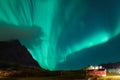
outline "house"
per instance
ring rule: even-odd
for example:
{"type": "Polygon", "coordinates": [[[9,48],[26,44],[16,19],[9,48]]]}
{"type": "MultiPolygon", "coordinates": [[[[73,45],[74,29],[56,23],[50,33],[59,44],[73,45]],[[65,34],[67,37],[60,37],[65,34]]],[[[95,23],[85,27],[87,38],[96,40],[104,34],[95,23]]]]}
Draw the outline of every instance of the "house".
{"type": "Polygon", "coordinates": [[[100,66],[97,66],[93,67],[95,66],[91,66],[87,68],[86,73],[87,76],[106,76],[106,69],[104,69],[100,66]]]}

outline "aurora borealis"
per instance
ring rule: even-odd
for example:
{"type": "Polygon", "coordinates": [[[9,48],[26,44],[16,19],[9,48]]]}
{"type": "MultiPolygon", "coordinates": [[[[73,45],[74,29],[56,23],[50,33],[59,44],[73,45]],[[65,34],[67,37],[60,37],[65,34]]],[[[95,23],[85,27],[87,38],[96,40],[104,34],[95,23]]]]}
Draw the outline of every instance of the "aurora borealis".
{"type": "MultiPolygon", "coordinates": [[[[76,69],[81,68],[87,66],[91,64],[100,64],[106,62],[111,62],[115,59],[120,61],[119,57],[117,59],[115,58],[111,58],[115,53],[115,52],[109,54],[109,51],[105,51],[109,45],[110,46],[113,47],[109,41],[113,42],[111,40],[117,37],[120,33],[120,0],[0,0],[0,40],[10,40],[19,39],[21,43],[22,44],[26,47],[36,61],[38,61],[39,65],[43,68],[51,70],[64,69],[76,69]],[[100,62],[98,56],[99,56],[103,57],[104,56],[100,62]],[[99,46],[105,46],[103,45],[108,45],[103,48],[99,48],[99,46]],[[110,60],[105,59],[110,55],[110,60]],[[65,67],[64,67],[64,66],[68,64],[72,64],[65,67]],[[101,51],[102,50],[101,54],[97,51],[101,51]],[[74,60],[69,57],[74,57],[74,60]],[[93,59],[93,62],[91,62],[91,59],[93,59]]],[[[118,57],[120,52],[116,46],[117,50],[116,55],[118,57]]],[[[110,49],[114,51],[115,49],[111,48],[110,49]]],[[[119,44],[119,42],[115,44],[119,44]]]]}

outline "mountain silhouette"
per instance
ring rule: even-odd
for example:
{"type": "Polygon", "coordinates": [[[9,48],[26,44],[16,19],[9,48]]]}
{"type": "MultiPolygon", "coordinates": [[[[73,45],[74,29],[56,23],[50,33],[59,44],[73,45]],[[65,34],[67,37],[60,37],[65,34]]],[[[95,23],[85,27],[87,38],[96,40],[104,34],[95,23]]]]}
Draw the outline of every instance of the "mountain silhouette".
{"type": "Polygon", "coordinates": [[[30,54],[24,46],[20,44],[21,43],[17,40],[13,40],[15,41],[1,41],[0,44],[0,67],[3,68],[15,66],[34,66],[39,67],[38,63],[34,60],[30,54]]]}

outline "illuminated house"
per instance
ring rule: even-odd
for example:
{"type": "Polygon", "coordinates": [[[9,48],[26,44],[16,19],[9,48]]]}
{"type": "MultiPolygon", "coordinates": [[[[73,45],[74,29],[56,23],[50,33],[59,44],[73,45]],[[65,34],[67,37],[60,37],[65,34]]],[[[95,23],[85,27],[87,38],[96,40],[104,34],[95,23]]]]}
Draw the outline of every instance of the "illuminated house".
{"type": "Polygon", "coordinates": [[[102,67],[100,65],[99,67],[97,66],[95,67],[92,66],[88,67],[86,72],[87,76],[106,76],[106,69],[102,69],[102,67]]]}

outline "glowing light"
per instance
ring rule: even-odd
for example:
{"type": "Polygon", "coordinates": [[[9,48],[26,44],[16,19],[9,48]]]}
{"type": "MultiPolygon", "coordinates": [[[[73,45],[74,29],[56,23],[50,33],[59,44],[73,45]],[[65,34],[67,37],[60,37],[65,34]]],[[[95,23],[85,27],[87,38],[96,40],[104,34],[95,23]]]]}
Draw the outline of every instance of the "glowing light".
{"type": "MultiPolygon", "coordinates": [[[[111,17],[112,16],[107,14],[112,12],[114,11],[106,11],[107,10],[111,10],[111,6],[110,9],[105,10],[103,13],[104,9],[101,8],[101,5],[96,5],[96,1],[95,3],[93,2],[97,0],[90,1],[92,0],[39,0],[11,0],[13,1],[7,0],[0,0],[0,21],[1,19],[0,27],[3,26],[5,27],[7,23],[7,27],[5,30],[10,27],[11,30],[8,34],[7,30],[3,35],[3,30],[4,29],[0,28],[0,40],[8,40],[19,39],[22,44],[26,47],[36,61],[38,61],[39,65],[44,68],[47,69],[51,70],[55,70],[55,66],[59,63],[65,61],[67,56],[81,50],[95,46],[101,44],[103,44],[120,33],[119,20],[120,19],[117,19],[118,21],[115,26],[114,25],[110,26],[108,22],[112,22],[111,17]],[[108,29],[112,27],[116,28],[114,30],[110,30],[108,29]],[[17,27],[16,29],[12,27],[17,27]],[[5,23],[1,22],[4,21],[5,23]],[[43,32],[43,34],[40,33],[43,32]],[[10,35],[11,33],[12,37],[10,35]],[[90,3],[88,2],[91,1],[90,3]],[[101,9],[98,8],[100,7],[101,9]]],[[[108,3],[104,4],[105,5],[108,3]]],[[[83,55],[85,54],[80,54],[83,55]]]]}
{"type": "Polygon", "coordinates": [[[87,48],[100,44],[107,42],[109,39],[109,34],[106,32],[102,31],[100,32],[98,34],[98,32],[92,35],[86,39],[82,42],[75,44],[74,43],[74,47],[73,45],[70,52],[69,49],[67,53],[66,51],[66,56],[73,53],[77,51],[79,51],[83,49],[87,48]]]}
{"type": "Polygon", "coordinates": [[[106,74],[101,75],[104,77],[106,77],[106,74]]]}

